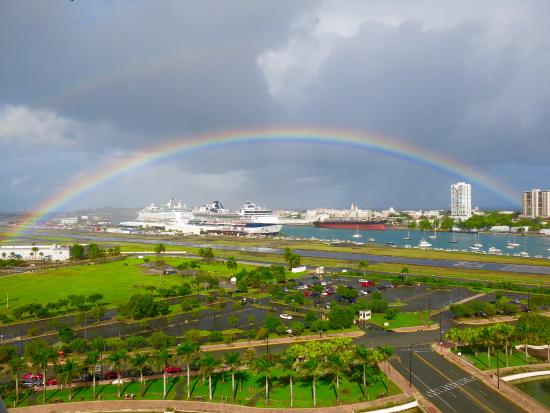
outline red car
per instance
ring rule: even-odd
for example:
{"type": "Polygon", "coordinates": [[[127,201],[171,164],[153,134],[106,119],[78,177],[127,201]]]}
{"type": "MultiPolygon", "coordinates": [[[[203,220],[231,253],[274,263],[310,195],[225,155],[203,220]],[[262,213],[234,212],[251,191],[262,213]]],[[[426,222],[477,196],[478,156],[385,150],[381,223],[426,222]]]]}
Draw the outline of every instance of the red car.
{"type": "Polygon", "coordinates": [[[57,379],[53,378],[46,380],[46,385],[49,386],[54,385],[58,385],[58,383],[57,379]]]}
{"type": "Polygon", "coordinates": [[[374,286],[375,284],[375,282],[371,281],[365,281],[360,283],[360,285],[363,287],[367,287],[374,286]]]}
{"type": "Polygon", "coordinates": [[[307,297],[312,295],[312,292],[308,290],[304,290],[303,295],[307,297]]]}
{"type": "Polygon", "coordinates": [[[165,367],[165,372],[168,373],[180,373],[182,372],[182,368],[175,366],[173,366],[169,365],[165,367]]]}
{"type": "Polygon", "coordinates": [[[38,373],[39,374],[29,373],[25,373],[22,377],[23,380],[32,380],[34,381],[43,379],[43,375],[38,373]]]}
{"type": "Polygon", "coordinates": [[[119,378],[117,372],[111,370],[104,372],[104,379],[107,380],[111,380],[119,378]]]}

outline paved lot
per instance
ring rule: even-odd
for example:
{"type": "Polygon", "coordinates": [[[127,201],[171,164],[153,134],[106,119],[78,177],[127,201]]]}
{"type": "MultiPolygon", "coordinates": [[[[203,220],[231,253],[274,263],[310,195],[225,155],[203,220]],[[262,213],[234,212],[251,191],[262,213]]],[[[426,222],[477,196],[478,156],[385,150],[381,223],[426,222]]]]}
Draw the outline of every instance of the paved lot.
{"type": "Polygon", "coordinates": [[[443,412],[472,413],[481,412],[497,413],[501,412],[512,413],[526,412],[522,408],[511,402],[477,379],[433,351],[429,345],[415,345],[411,354],[408,346],[399,347],[395,349],[395,355],[391,364],[406,378],[410,378],[409,374],[412,369],[412,384],[435,405],[443,412]],[[410,359],[412,353],[412,364],[410,359]]]}

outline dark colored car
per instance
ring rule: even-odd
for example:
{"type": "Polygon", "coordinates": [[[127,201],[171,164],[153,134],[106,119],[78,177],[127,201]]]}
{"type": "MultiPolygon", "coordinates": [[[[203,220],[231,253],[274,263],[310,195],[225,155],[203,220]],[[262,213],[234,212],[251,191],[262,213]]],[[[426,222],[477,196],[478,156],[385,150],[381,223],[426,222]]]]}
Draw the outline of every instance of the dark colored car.
{"type": "MultiPolygon", "coordinates": [[[[86,374],[82,374],[80,380],[83,382],[88,382],[93,381],[93,379],[94,375],[89,373],[84,373],[86,374]]],[[[95,376],[96,380],[101,380],[101,375],[96,373],[95,376]]]]}
{"type": "Polygon", "coordinates": [[[117,372],[110,370],[109,370],[104,373],[103,378],[106,380],[111,380],[119,378],[117,372]]]}
{"type": "MultiPolygon", "coordinates": [[[[146,366],[143,370],[143,375],[146,376],[150,376],[154,374],[153,370],[151,368],[147,367],[146,366]]],[[[131,377],[139,377],[140,375],[140,371],[138,370],[131,370],[126,374],[131,377]]]]}

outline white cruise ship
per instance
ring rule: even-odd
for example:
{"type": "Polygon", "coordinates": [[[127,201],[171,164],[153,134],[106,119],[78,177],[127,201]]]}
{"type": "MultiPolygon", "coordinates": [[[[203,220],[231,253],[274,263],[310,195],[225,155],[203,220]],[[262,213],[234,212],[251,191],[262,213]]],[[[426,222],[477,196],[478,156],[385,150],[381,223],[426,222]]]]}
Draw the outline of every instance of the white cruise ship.
{"type": "Polygon", "coordinates": [[[247,201],[238,212],[225,209],[219,200],[203,206],[191,209],[180,201],[177,204],[173,198],[168,203],[158,206],[152,204],[140,211],[135,221],[123,222],[120,226],[133,227],[146,227],[177,231],[185,233],[212,233],[246,235],[250,234],[267,235],[277,235],[282,228],[278,217],[271,210],[262,208],[251,202],[247,201]]]}

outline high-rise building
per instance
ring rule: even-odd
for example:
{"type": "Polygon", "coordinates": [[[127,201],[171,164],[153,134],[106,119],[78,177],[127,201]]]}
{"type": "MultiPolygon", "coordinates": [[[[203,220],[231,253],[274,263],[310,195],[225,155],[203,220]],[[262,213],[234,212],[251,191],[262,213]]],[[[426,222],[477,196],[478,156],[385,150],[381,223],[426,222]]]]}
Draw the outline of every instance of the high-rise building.
{"type": "Polygon", "coordinates": [[[458,183],[451,185],[451,216],[455,219],[459,219],[461,220],[470,218],[472,216],[471,197],[471,185],[463,182],[458,182],[458,183]]]}
{"type": "Polygon", "coordinates": [[[522,215],[526,217],[534,218],[539,217],[550,217],[550,190],[532,189],[534,190],[523,192],[522,197],[522,215]]]}

